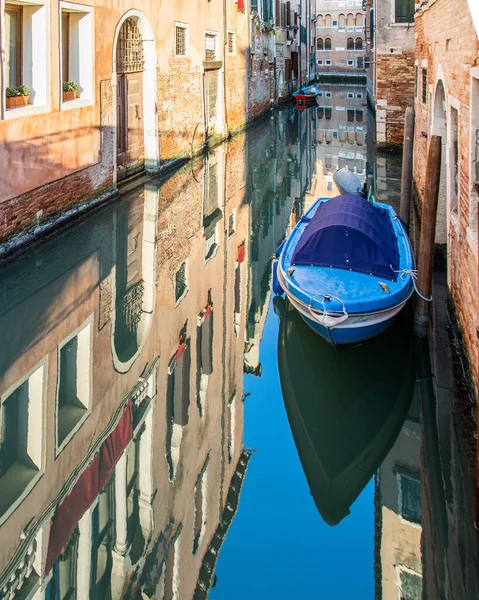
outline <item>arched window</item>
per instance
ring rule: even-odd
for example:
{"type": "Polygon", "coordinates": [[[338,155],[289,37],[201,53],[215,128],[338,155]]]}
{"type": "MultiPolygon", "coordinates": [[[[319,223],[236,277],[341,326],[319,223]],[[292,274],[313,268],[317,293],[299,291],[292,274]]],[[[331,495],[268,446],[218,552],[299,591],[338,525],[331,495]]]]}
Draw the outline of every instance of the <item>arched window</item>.
{"type": "Polygon", "coordinates": [[[355,49],[358,50],[362,50],[363,44],[362,42],[362,38],[358,37],[355,42],[355,49]]]}
{"type": "Polygon", "coordinates": [[[317,50],[324,50],[324,43],[323,38],[317,38],[317,50]]]}
{"type": "Polygon", "coordinates": [[[322,14],[318,14],[317,16],[317,20],[316,27],[319,28],[319,27],[323,27],[323,16],[322,14]]]}
{"type": "Polygon", "coordinates": [[[351,13],[347,15],[347,26],[350,27],[354,27],[354,15],[351,13]]]}
{"type": "Polygon", "coordinates": [[[332,22],[331,16],[330,14],[326,14],[325,17],[325,27],[331,27],[331,20],[332,22]]]}
{"type": "Polygon", "coordinates": [[[352,38],[348,38],[347,41],[347,50],[354,50],[354,39],[352,38]]]}
{"type": "Polygon", "coordinates": [[[340,14],[338,17],[338,26],[341,27],[345,27],[346,25],[346,19],[344,14],[340,14]]]}
{"type": "Polygon", "coordinates": [[[331,44],[331,39],[329,38],[325,38],[324,49],[326,50],[330,50],[332,49],[331,44]]]}
{"type": "Polygon", "coordinates": [[[357,12],[355,22],[356,27],[359,27],[363,26],[364,22],[364,19],[362,14],[357,12]]]}

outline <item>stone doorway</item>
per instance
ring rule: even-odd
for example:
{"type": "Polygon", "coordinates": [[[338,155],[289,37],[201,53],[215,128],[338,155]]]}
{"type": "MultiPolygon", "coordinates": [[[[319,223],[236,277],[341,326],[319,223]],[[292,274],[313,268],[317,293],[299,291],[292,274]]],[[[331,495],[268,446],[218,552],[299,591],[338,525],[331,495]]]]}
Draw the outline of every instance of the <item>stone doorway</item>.
{"type": "Polygon", "coordinates": [[[116,52],[117,94],[117,158],[118,180],[144,169],[144,126],[143,103],[143,82],[144,62],[143,41],[137,19],[130,17],[123,22],[119,33],[116,52]]]}

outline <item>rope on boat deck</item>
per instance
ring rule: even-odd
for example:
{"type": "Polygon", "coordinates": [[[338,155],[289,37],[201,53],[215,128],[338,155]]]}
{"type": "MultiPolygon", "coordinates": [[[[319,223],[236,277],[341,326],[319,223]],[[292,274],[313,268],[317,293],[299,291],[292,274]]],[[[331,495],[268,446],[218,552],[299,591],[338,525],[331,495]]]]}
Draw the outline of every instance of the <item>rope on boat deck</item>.
{"type": "Polygon", "coordinates": [[[418,271],[414,269],[410,269],[394,270],[390,264],[392,271],[399,274],[402,281],[404,281],[406,275],[411,275],[414,289],[420,298],[427,302],[431,302],[433,299],[432,294],[429,299],[425,297],[421,294],[417,288],[416,282],[418,275],[418,271]]]}

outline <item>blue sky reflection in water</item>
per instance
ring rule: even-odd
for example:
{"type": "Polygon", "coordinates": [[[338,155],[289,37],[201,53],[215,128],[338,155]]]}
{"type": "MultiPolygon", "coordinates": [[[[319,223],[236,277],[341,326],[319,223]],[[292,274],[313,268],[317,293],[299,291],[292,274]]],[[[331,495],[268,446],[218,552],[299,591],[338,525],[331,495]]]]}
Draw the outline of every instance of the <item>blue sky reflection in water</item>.
{"type": "Polygon", "coordinates": [[[344,600],[348,598],[369,599],[374,598],[374,484],[371,480],[351,508],[351,514],[335,527],[331,527],[324,522],[315,505],[297,452],[284,406],[279,378],[277,352],[279,320],[270,305],[261,344],[262,377],[258,378],[251,375],[245,375],[245,392],[250,394],[245,401],[245,425],[244,444],[257,449],[250,462],[240,500],[239,509],[220,554],[216,572],[218,581],[210,596],[213,600],[276,599],[311,599],[344,600]]]}

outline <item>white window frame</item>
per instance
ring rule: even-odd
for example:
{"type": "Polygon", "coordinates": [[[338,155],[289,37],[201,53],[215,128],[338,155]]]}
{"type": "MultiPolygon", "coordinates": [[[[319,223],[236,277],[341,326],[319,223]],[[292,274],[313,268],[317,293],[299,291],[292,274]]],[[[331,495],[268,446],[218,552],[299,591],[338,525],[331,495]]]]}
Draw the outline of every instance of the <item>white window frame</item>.
{"type": "MultiPolygon", "coordinates": [[[[6,70],[4,64],[5,57],[4,36],[2,38],[2,45],[0,49],[2,53],[3,88],[2,119],[8,120],[31,115],[50,112],[50,21],[49,10],[50,6],[47,0],[43,1],[34,0],[26,2],[22,0],[16,0],[15,4],[22,7],[22,84],[29,88],[30,93],[28,106],[6,109],[5,92],[7,85],[5,78],[6,70]]],[[[5,4],[2,4],[2,11],[1,18],[4,23],[5,4]]]]}
{"type": "Polygon", "coordinates": [[[204,38],[205,48],[204,55],[206,61],[206,42],[207,36],[213,37],[215,40],[215,61],[219,61],[219,33],[216,31],[209,30],[205,30],[204,38]]]}
{"type": "Polygon", "coordinates": [[[174,40],[173,38],[174,49],[173,47],[175,57],[180,59],[185,58],[189,56],[189,26],[187,23],[179,22],[175,21],[174,26],[174,40]],[[177,51],[176,40],[176,28],[180,28],[185,30],[185,54],[177,54],[176,49],[177,51]]]}
{"type": "Polygon", "coordinates": [[[92,376],[93,354],[92,342],[93,336],[93,321],[94,317],[92,313],[75,331],[71,333],[58,344],[57,355],[57,377],[55,407],[55,458],[59,455],[70,442],[91,413],[92,395],[92,376]],[[77,387],[80,383],[80,389],[82,398],[81,401],[85,408],[85,412],[60,443],[58,441],[59,394],[60,390],[60,371],[61,349],[75,337],[79,337],[79,355],[77,358],[77,387]]]}
{"type": "Polygon", "coordinates": [[[0,398],[0,405],[7,401],[10,396],[24,383],[28,382],[28,422],[27,445],[30,458],[37,468],[37,472],[27,484],[23,490],[0,517],[0,525],[7,520],[23,501],[44,473],[45,449],[45,414],[47,363],[46,356],[25,375],[14,383],[0,398]]]}
{"type": "Polygon", "coordinates": [[[326,61],[325,59],[325,65],[328,66],[332,66],[332,61],[331,59],[327,59],[326,61]]]}
{"type": "Polygon", "coordinates": [[[95,50],[94,29],[95,24],[94,17],[94,7],[64,1],[60,1],[59,6],[60,38],[59,53],[60,65],[59,92],[61,111],[69,110],[94,104],[94,92],[95,88],[94,81],[95,50]],[[79,17],[74,24],[70,25],[69,40],[69,46],[70,68],[73,76],[72,80],[80,86],[80,95],[77,99],[64,102],[62,96],[62,76],[63,72],[62,53],[63,44],[61,23],[63,11],[79,17]],[[72,55],[77,59],[73,63],[72,55]]]}
{"type": "Polygon", "coordinates": [[[233,209],[233,210],[228,217],[228,239],[230,239],[236,235],[236,209],[233,209]],[[229,226],[231,216],[233,219],[233,230],[231,233],[229,226]]]}
{"type": "MultiPolygon", "coordinates": [[[[409,28],[415,24],[415,20],[405,23],[396,23],[396,17],[395,6],[396,0],[391,0],[391,21],[388,25],[392,26],[393,27],[404,27],[409,28]]],[[[419,0],[414,0],[414,5],[417,1],[419,0]]]]}
{"type": "Polygon", "coordinates": [[[348,60],[347,62],[347,66],[354,66],[354,62],[356,61],[353,60],[348,60]]]}

